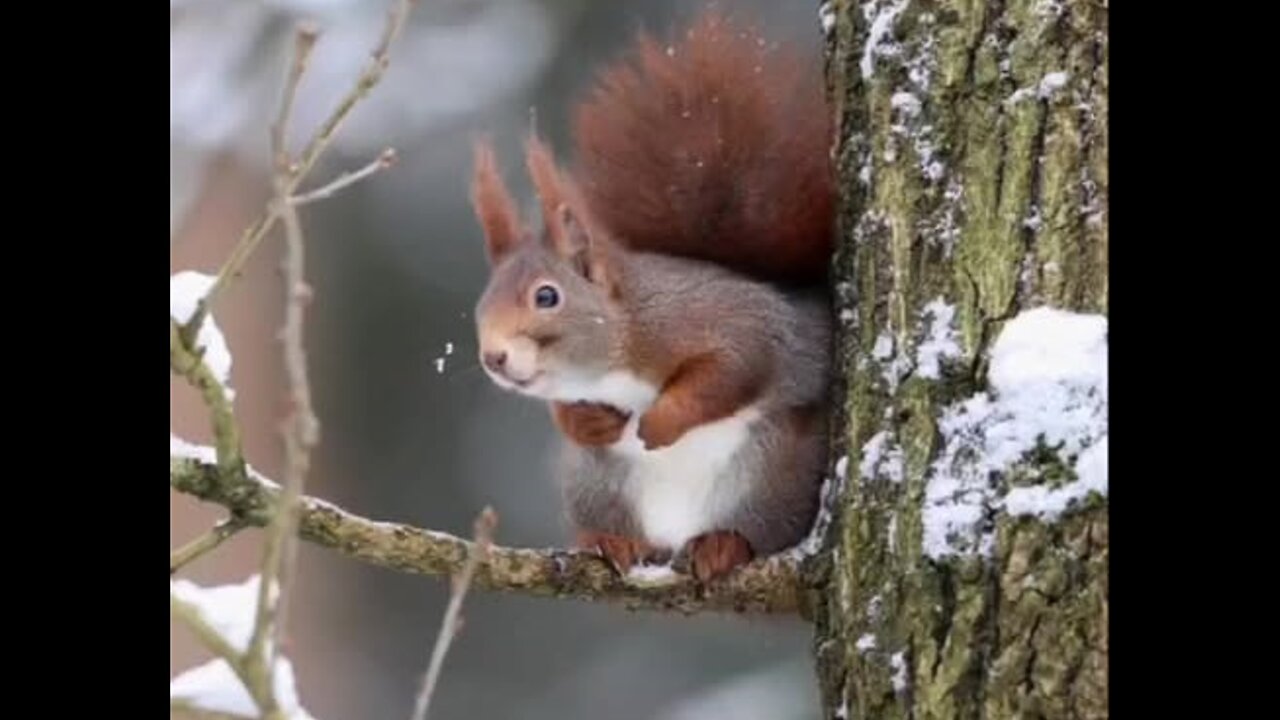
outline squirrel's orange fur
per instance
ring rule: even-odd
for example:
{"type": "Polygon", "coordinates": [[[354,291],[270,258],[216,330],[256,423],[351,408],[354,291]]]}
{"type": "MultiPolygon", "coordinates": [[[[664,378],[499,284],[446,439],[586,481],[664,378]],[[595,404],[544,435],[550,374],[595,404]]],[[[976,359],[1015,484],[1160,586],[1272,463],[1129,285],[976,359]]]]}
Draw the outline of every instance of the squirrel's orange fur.
{"type": "Polygon", "coordinates": [[[471,196],[486,239],[492,274],[476,311],[482,366],[499,386],[550,402],[553,420],[568,440],[559,474],[580,547],[596,548],[622,569],[682,553],[700,580],[717,578],[755,557],[798,543],[812,522],[827,445],[825,420],[831,329],[825,281],[833,244],[835,193],[829,154],[830,121],[819,69],[797,55],[714,13],[706,14],[670,46],[640,35],[632,59],[609,66],[575,114],[576,167],[564,171],[537,136],[525,144],[525,166],[543,215],[540,232],[523,225],[487,144],[477,144],[471,196]]]}
{"type": "Polygon", "coordinates": [[[711,261],[764,280],[810,283],[825,277],[832,251],[835,190],[830,151],[830,116],[820,68],[792,48],[767,41],[752,30],[709,11],[671,44],[662,44],[642,32],[631,56],[603,70],[591,95],[577,108],[573,123],[578,165],[574,176],[596,220],[629,248],[711,261]]]}

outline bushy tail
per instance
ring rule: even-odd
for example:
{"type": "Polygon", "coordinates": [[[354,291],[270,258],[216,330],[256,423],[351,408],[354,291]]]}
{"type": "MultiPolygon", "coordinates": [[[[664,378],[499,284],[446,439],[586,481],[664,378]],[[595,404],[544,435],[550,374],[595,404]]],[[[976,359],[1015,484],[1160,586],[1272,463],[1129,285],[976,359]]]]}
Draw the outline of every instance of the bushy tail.
{"type": "Polygon", "coordinates": [[[593,93],[576,109],[577,177],[586,200],[600,223],[630,248],[709,260],[764,280],[805,283],[825,277],[832,251],[835,193],[830,151],[831,122],[819,64],[711,12],[692,25],[676,42],[664,45],[641,33],[633,55],[604,70],[593,93]]]}

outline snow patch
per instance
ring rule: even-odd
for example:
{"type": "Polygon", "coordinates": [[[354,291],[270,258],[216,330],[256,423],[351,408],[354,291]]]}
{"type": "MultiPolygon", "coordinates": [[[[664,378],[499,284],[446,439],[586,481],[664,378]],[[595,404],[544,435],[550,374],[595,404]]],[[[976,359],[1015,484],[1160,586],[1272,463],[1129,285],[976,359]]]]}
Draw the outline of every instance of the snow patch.
{"type": "Polygon", "coordinates": [[[889,332],[885,330],[878,335],[872,349],[872,357],[880,362],[888,359],[892,356],[893,350],[893,339],[889,332]]]}
{"type": "Polygon", "coordinates": [[[1040,209],[1037,204],[1032,204],[1027,215],[1023,221],[1023,227],[1033,232],[1038,232],[1043,225],[1043,218],[1040,209]]]}
{"type": "MultiPolygon", "coordinates": [[[[194,314],[200,301],[214,284],[215,277],[192,271],[183,271],[170,277],[170,316],[181,325],[187,323],[194,314]]],[[[224,389],[228,401],[233,401],[235,396],[230,384],[232,357],[224,337],[210,313],[205,319],[196,338],[197,348],[204,348],[203,360],[224,389]]]]}
{"type": "Polygon", "coordinates": [[[670,565],[633,565],[626,578],[638,584],[651,585],[669,584],[679,580],[679,576],[670,565]]]}
{"type": "MultiPolygon", "coordinates": [[[[255,574],[243,583],[211,587],[203,587],[184,579],[171,580],[171,596],[192,606],[203,620],[238,652],[246,653],[251,639],[256,613],[261,577],[255,574]]],[[[217,659],[188,670],[171,680],[171,700],[183,700],[193,706],[210,711],[257,716],[257,707],[235,673],[223,659],[217,659]]],[[[291,663],[285,657],[277,657],[274,675],[276,699],[290,720],[311,720],[311,716],[300,706],[291,663]]],[[[279,585],[273,583],[271,600],[275,603],[279,593],[279,585]]]]}
{"type": "Polygon", "coordinates": [[[890,656],[890,665],[892,672],[891,682],[896,693],[900,693],[905,690],[907,682],[906,665],[903,652],[899,651],[890,656]]]}
{"type": "Polygon", "coordinates": [[[1069,74],[1064,71],[1056,71],[1047,74],[1042,77],[1039,83],[1032,87],[1025,87],[1015,90],[1006,100],[1007,105],[1016,105],[1033,97],[1043,101],[1050,98],[1060,89],[1066,85],[1069,79],[1069,74]]]}
{"type": "Polygon", "coordinates": [[[920,100],[913,93],[900,91],[894,94],[891,98],[891,107],[895,110],[899,110],[907,117],[914,117],[920,113],[922,108],[920,100]]]}
{"type": "MultiPolygon", "coordinates": [[[[171,580],[171,594],[179,600],[193,606],[204,620],[236,650],[243,653],[247,650],[253,630],[260,586],[260,575],[255,574],[243,583],[234,585],[225,585],[205,588],[185,579],[171,580]]],[[[278,585],[273,585],[273,602],[279,591],[278,585]]]]}
{"type": "Polygon", "coordinates": [[[1050,97],[1058,90],[1065,86],[1069,77],[1065,71],[1057,71],[1046,74],[1042,79],[1038,86],[1037,95],[1038,99],[1046,99],[1050,97]]]}
{"type": "Polygon", "coordinates": [[[898,385],[910,372],[909,360],[903,352],[895,353],[895,349],[898,345],[890,328],[885,328],[877,337],[871,352],[872,358],[882,365],[882,377],[890,393],[896,390],[898,385]]]}
{"type": "Polygon", "coordinates": [[[943,196],[943,200],[935,211],[920,223],[920,235],[932,246],[941,246],[945,256],[950,257],[961,234],[958,217],[962,209],[963,187],[954,175],[947,183],[943,196]]]}
{"type": "Polygon", "coordinates": [[[791,552],[792,556],[801,559],[815,555],[819,551],[831,520],[831,509],[834,504],[834,500],[843,489],[847,478],[848,456],[843,454],[836,462],[833,476],[824,477],[819,493],[819,510],[809,533],[791,552]]]}
{"type": "MultiPolygon", "coordinates": [[[[227,713],[249,717],[259,717],[259,710],[243,684],[224,660],[218,659],[188,670],[171,680],[170,693],[171,700],[182,700],[194,707],[213,712],[227,713]]],[[[315,720],[301,705],[297,693],[293,666],[287,658],[277,657],[274,671],[274,696],[288,720],[315,720]]]]}
{"type": "Polygon", "coordinates": [[[925,317],[930,319],[928,334],[917,348],[917,375],[924,378],[935,380],[941,377],[941,362],[945,359],[960,357],[963,353],[953,326],[956,311],[954,306],[946,302],[944,298],[939,297],[925,305],[923,310],[925,317]]]}
{"type": "Polygon", "coordinates": [[[892,442],[890,433],[886,431],[879,431],[862,446],[862,458],[859,465],[861,479],[873,479],[878,476],[886,477],[895,483],[904,480],[904,457],[901,448],[892,442]]]}
{"type": "Polygon", "coordinates": [[[924,506],[924,551],[936,559],[959,552],[990,552],[990,529],[982,526],[985,514],[1003,508],[1014,514],[1052,518],[1092,492],[1108,493],[1107,449],[1108,421],[1107,318],[1043,307],[1023,312],[1007,322],[992,348],[988,378],[991,389],[945,410],[939,424],[945,449],[931,469],[924,506]],[[1006,473],[1042,443],[1069,465],[1075,477],[1063,487],[1016,487],[1000,498],[989,483],[1006,473]]]}
{"type": "Polygon", "coordinates": [[[890,328],[883,329],[877,337],[871,349],[871,357],[882,365],[882,375],[890,392],[894,391],[902,380],[913,374],[925,379],[936,380],[941,377],[941,367],[944,360],[963,356],[957,333],[953,327],[956,311],[942,296],[926,304],[922,310],[923,324],[927,329],[916,345],[914,361],[906,352],[899,348],[895,356],[895,349],[898,345],[890,328]]]}
{"type": "Polygon", "coordinates": [[[216,450],[211,447],[192,444],[178,437],[171,432],[170,441],[170,456],[195,460],[207,464],[216,464],[216,450]]]}
{"type": "Polygon", "coordinates": [[[830,0],[827,0],[821,4],[819,11],[819,15],[822,29],[825,34],[829,34],[835,26],[836,20],[836,16],[835,11],[831,4],[830,0]]]}
{"type": "Polygon", "coordinates": [[[870,633],[868,633],[861,636],[856,642],[855,646],[859,651],[864,653],[874,649],[876,646],[876,639],[874,635],[870,633]]]}
{"type": "Polygon", "coordinates": [[[1064,7],[1061,0],[1040,0],[1036,5],[1033,12],[1039,17],[1043,19],[1056,19],[1062,14],[1064,7]]]}
{"type": "Polygon", "coordinates": [[[864,80],[871,78],[874,71],[875,55],[892,55],[897,48],[889,45],[882,46],[882,42],[891,31],[894,22],[898,16],[906,7],[910,0],[901,0],[887,7],[877,8],[874,0],[864,4],[861,8],[865,18],[871,23],[860,64],[861,73],[864,80]]]}

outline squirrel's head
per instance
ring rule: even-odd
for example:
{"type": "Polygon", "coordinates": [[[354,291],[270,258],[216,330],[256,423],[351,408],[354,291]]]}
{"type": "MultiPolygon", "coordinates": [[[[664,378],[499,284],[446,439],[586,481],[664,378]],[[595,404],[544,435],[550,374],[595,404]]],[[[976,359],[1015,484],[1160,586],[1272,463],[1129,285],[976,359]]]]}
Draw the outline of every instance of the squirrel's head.
{"type": "Polygon", "coordinates": [[[559,174],[548,150],[535,137],[527,144],[526,161],[541,205],[544,225],[540,235],[524,228],[498,171],[491,147],[477,143],[471,197],[484,233],[491,274],[476,309],[480,361],[487,374],[499,387],[542,399],[573,400],[573,387],[596,380],[610,370],[622,344],[622,320],[611,258],[619,251],[594,229],[577,193],[559,174]]]}

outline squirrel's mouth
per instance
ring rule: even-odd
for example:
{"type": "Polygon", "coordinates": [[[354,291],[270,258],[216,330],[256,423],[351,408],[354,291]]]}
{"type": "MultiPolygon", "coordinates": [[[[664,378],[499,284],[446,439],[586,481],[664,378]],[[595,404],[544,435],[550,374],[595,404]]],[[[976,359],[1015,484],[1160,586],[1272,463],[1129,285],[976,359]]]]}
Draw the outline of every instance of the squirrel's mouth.
{"type": "Polygon", "coordinates": [[[504,386],[509,389],[524,393],[544,376],[540,370],[527,378],[516,378],[504,373],[489,373],[500,386],[504,386]]]}
{"type": "Polygon", "coordinates": [[[506,378],[516,387],[522,389],[528,388],[535,381],[541,377],[542,373],[538,372],[526,379],[506,378]]]}

